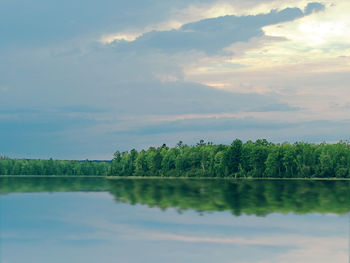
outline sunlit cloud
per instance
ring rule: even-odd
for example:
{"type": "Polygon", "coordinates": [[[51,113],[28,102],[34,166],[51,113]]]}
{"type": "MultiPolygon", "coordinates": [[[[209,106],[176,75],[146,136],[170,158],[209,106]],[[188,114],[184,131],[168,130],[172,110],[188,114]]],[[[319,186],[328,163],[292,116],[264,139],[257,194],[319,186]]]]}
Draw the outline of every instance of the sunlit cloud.
{"type": "MultiPolygon", "coordinates": [[[[59,23],[64,5],[58,4],[59,9],[48,7],[47,17],[36,14],[35,8],[30,12],[32,25],[26,25],[15,12],[7,17],[7,51],[2,54],[0,93],[2,107],[0,117],[4,151],[11,155],[21,154],[30,157],[30,153],[41,147],[47,147],[46,153],[41,156],[54,155],[58,152],[57,147],[67,147],[65,155],[74,150],[93,153],[104,144],[102,151],[110,154],[123,144],[124,150],[140,146],[136,141],[143,141],[142,145],[168,141],[167,136],[150,138],[151,128],[166,126],[172,122],[182,121],[207,123],[192,129],[185,127],[191,133],[189,143],[193,143],[211,129],[213,138],[221,138],[220,128],[226,129],[227,138],[250,135],[254,138],[266,135],[265,130],[256,131],[262,122],[281,123],[285,121],[296,125],[301,122],[324,121],[338,121],[339,126],[347,122],[350,115],[350,35],[349,0],[326,0],[305,9],[309,4],[318,0],[229,0],[207,1],[179,1],[171,2],[153,1],[154,4],[116,3],[93,4],[88,10],[78,10],[82,13],[64,11],[67,16],[82,19],[74,23],[59,23]],[[49,108],[76,104],[100,106],[104,107],[105,112],[78,112],[71,108],[68,112],[51,112],[49,108]],[[238,128],[232,124],[247,117],[255,121],[246,132],[237,133],[238,128]],[[7,113],[5,108],[16,108],[23,107],[28,111],[35,106],[41,108],[42,112],[25,115],[21,113],[7,113]],[[56,131],[45,132],[49,143],[61,142],[49,147],[43,140],[43,130],[53,126],[56,131]],[[43,25],[55,30],[37,30],[42,21],[47,21],[43,25]],[[290,8],[277,19],[270,19],[285,8],[290,8]],[[233,121],[229,127],[219,124],[215,121],[233,121]],[[25,144],[26,138],[33,138],[31,144],[25,144]],[[26,35],[20,29],[29,26],[26,35]],[[128,137],[132,130],[138,137],[128,137]],[[119,132],[128,133],[122,140],[119,132]],[[257,15],[264,19],[258,21],[253,19],[257,15]]],[[[178,131],[177,140],[188,135],[184,132],[178,131]]],[[[300,139],[308,131],[300,131],[300,139]]],[[[328,138],[324,131],[324,141],[328,138]]]]}
{"type": "MultiPolygon", "coordinates": [[[[350,5],[347,1],[337,1],[333,3],[325,3],[325,9],[320,12],[315,12],[303,18],[288,22],[269,26],[263,28],[265,36],[253,38],[249,41],[235,43],[224,50],[233,54],[211,57],[206,57],[187,65],[184,70],[186,80],[205,84],[216,88],[234,92],[258,94],[268,94],[273,97],[277,97],[283,102],[302,109],[296,112],[280,113],[276,112],[270,113],[243,113],[262,119],[271,119],[280,120],[287,116],[288,120],[347,120],[350,113],[348,106],[350,102],[349,98],[350,94],[347,86],[350,64],[350,20],[348,16],[350,5]]],[[[288,1],[287,5],[294,3],[300,8],[304,8],[309,1],[288,1]]],[[[267,4],[281,7],[274,0],[267,4]]]]}
{"type": "MultiPolygon", "coordinates": [[[[280,101],[302,109],[301,111],[293,112],[293,115],[301,115],[310,119],[347,119],[350,113],[349,108],[344,107],[350,103],[350,92],[346,83],[350,80],[350,72],[345,70],[348,65],[350,59],[336,59],[319,63],[307,63],[300,65],[291,65],[261,68],[259,69],[243,69],[234,71],[234,72],[195,74],[188,76],[191,81],[198,81],[215,83],[219,79],[226,82],[224,86],[219,88],[234,92],[270,94],[273,97],[278,97],[280,101]],[[330,67],[332,69],[326,70],[330,67]]],[[[276,119],[283,119],[282,116],[276,116],[276,119]]]]}
{"type": "Polygon", "coordinates": [[[126,41],[131,42],[135,40],[139,37],[146,33],[148,33],[152,31],[162,31],[176,29],[180,28],[182,25],[188,22],[186,19],[182,21],[177,20],[175,19],[171,19],[173,20],[169,20],[161,22],[157,24],[151,25],[146,25],[145,27],[137,29],[132,29],[132,30],[113,33],[107,34],[100,37],[99,41],[104,44],[109,44],[115,41],[119,41],[122,40],[126,41]]]}
{"type": "MultiPolygon", "coordinates": [[[[277,69],[278,66],[297,65],[315,63],[316,67],[309,67],[309,70],[315,71],[332,72],[349,69],[349,62],[342,59],[350,55],[350,20],[347,14],[350,7],[349,3],[340,0],[336,5],[327,4],[324,11],[315,13],[293,21],[267,26],[263,28],[265,36],[253,38],[248,42],[238,42],[225,49],[228,52],[232,52],[233,55],[229,56],[202,58],[191,65],[188,65],[184,70],[187,75],[198,74],[210,74],[217,72],[226,72],[243,71],[247,68],[251,70],[271,68],[277,69]],[[325,67],[321,64],[327,64],[332,66],[325,67]]],[[[298,7],[302,3],[305,9],[306,1],[298,1],[298,7]]],[[[214,83],[220,80],[215,80],[214,83]]],[[[221,82],[225,81],[220,79],[221,82]]]]}
{"type": "Polygon", "coordinates": [[[100,40],[103,44],[108,44],[113,42],[116,41],[124,40],[125,41],[134,41],[137,37],[141,35],[143,33],[126,33],[124,34],[119,33],[115,34],[111,34],[102,36],[100,40]]]}
{"type": "Polygon", "coordinates": [[[269,13],[272,10],[279,11],[288,8],[299,8],[302,10],[312,1],[302,0],[272,1],[246,1],[242,3],[242,1],[224,1],[220,0],[207,3],[202,3],[190,4],[184,8],[173,8],[169,15],[168,19],[155,24],[146,25],[141,28],[126,30],[105,35],[100,38],[100,42],[107,44],[111,43],[116,40],[134,41],[138,37],[146,33],[153,31],[158,31],[175,30],[188,23],[195,22],[205,19],[214,18],[232,15],[239,16],[243,16],[265,14],[269,13]]]}
{"type": "Polygon", "coordinates": [[[220,0],[207,3],[201,3],[191,4],[187,7],[183,9],[175,9],[173,12],[174,16],[181,17],[183,18],[178,20],[183,22],[183,24],[209,18],[212,18],[229,15],[242,16],[264,14],[268,14],[272,10],[280,11],[286,8],[300,8],[302,11],[309,3],[316,2],[311,0],[289,0],[281,1],[277,0],[261,1],[248,0],[243,2],[238,0],[229,1],[225,0],[220,0]]]}
{"type": "Polygon", "coordinates": [[[330,49],[339,48],[336,44],[350,44],[350,31],[349,27],[350,23],[350,19],[348,13],[350,6],[348,2],[339,1],[334,4],[328,4],[324,12],[319,12],[303,18],[297,21],[293,21],[292,23],[286,23],[282,25],[274,25],[265,27],[264,30],[266,35],[273,36],[284,37],[291,41],[297,45],[302,45],[306,48],[325,48],[330,49]]]}

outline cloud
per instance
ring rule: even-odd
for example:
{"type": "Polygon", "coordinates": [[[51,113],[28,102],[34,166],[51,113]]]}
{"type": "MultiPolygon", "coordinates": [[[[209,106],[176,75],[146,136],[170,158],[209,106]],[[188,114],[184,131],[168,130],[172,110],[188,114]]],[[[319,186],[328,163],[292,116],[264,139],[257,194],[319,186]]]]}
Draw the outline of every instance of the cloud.
{"type": "MultiPolygon", "coordinates": [[[[186,24],[177,30],[161,31],[152,31],[144,34],[132,41],[118,41],[114,42],[119,51],[150,49],[154,49],[169,53],[180,52],[192,50],[202,51],[208,54],[214,54],[219,52],[224,48],[236,42],[243,41],[247,41],[254,37],[263,36],[262,27],[266,26],[294,20],[303,17],[304,13],[298,8],[287,8],[280,11],[272,10],[269,14],[264,14],[240,17],[232,15],[206,19],[186,24]]],[[[316,11],[316,8],[311,9],[316,11]]]]}
{"type": "Polygon", "coordinates": [[[187,144],[195,144],[201,139],[208,141],[227,144],[236,138],[239,138],[244,141],[264,138],[274,142],[287,142],[305,141],[313,143],[320,143],[325,141],[334,142],[348,138],[347,132],[350,128],[350,122],[345,120],[341,121],[304,121],[298,120],[289,122],[284,113],[280,113],[278,117],[271,120],[262,117],[252,118],[225,118],[219,119],[213,118],[191,119],[180,121],[152,123],[137,123],[125,129],[121,127],[103,127],[111,132],[106,133],[104,138],[115,138],[111,141],[118,145],[118,149],[129,150],[133,148],[140,149],[145,149],[151,146],[161,145],[164,143],[171,146],[175,146],[177,142],[181,140],[187,144]]]}
{"type": "MultiPolygon", "coordinates": [[[[303,121],[299,120],[275,120],[278,118],[269,119],[262,115],[255,117],[253,112],[251,117],[228,117],[224,115],[223,117],[201,116],[200,118],[196,116],[178,120],[170,121],[162,121],[139,124],[125,128],[121,127],[115,131],[115,135],[144,136],[162,134],[182,134],[183,137],[185,133],[197,133],[198,140],[209,133],[222,132],[228,132],[227,134],[239,134],[243,137],[247,139],[249,133],[255,133],[256,139],[266,136],[270,137],[274,137],[279,133],[279,140],[301,140],[300,135],[304,134],[310,140],[314,133],[314,142],[321,142],[328,139],[333,140],[337,137],[346,136],[346,132],[340,132],[349,128],[350,124],[349,120],[338,121],[316,120],[307,120],[303,121]],[[243,136],[245,131],[248,134],[243,136]],[[317,132],[313,131],[317,128],[317,132]],[[314,132],[310,133],[310,129],[314,132]]],[[[231,135],[231,137],[227,137],[227,142],[234,139],[235,135],[231,135]]],[[[279,116],[284,116],[284,112],[278,112],[279,116]]],[[[214,135],[212,140],[216,141],[214,135]]],[[[222,135],[220,138],[223,139],[222,135]]]]}
{"type": "MultiPolygon", "coordinates": [[[[263,107],[269,105],[270,109],[274,108],[277,104],[280,108],[277,101],[270,97],[257,94],[245,94],[233,93],[194,83],[178,82],[171,82],[163,83],[159,82],[141,83],[136,83],[128,82],[128,89],[121,91],[115,99],[116,104],[120,111],[122,110],[130,114],[155,114],[159,115],[174,114],[219,113],[227,112],[248,111],[260,107],[259,109],[263,111],[263,107]],[[132,98],[134,104],[129,104],[127,98],[132,98]]],[[[285,109],[291,110],[287,105],[285,109]]]]}
{"type": "Polygon", "coordinates": [[[310,3],[305,7],[304,12],[304,14],[307,15],[311,14],[315,12],[319,12],[325,10],[325,6],[323,4],[315,2],[311,3],[310,3]]]}
{"type": "Polygon", "coordinates": [[[343,139],[348,135],[342,131],[349,129],[348,122],[350,96],[347,85],[349,81],[348,11],[349,4],[342,0],[333,6],[303,0],[269,1],[184,1],[119,1],[96,3],[62,0],[55,6],[41,0],[34,5],[15,0],[2,2],[0,10],[0,30],[3,34],[0,69],[3,74],[0,85],[2,152],[9,155],[84,158],[98,156],[111,156],[116,149],[127,150],[163,143],[175,143],[180,139],[192,144],[204,137],[216,142],[229,142],[235,137],[246,139],[266,137],[272,140],[306,140],[317,141],[343,139]],[[99,43],[101,36],[115,37],[116,41],[111,45],[99,43]]]}
{"type": "MultiPolygon", "coordinates": [[[[319,3],[310,3],[305,9],[305,13],[310,14],[294,23],[287,23],[279,26],[273,25],[264,28],[265,35],[284,37],[289,40],[288,45],[290,50],[299,51],[299,53],[306,53],[306,51],[311,51],[322,50],[324,55],[331,54],[338,56],[332,52],[337,51],[342,51],[349,48],[350,39],[349,36],[349,27],[350,21],[347,15],[350,4],[346,1],[339,0],[332,4],[327,4],[327,6],[320,5],[319,3]]],[[[319,58],[319,54],[314,54],[314,58],[319,58]]]]}
{"type": "Polygon", "coordinates": [[[243,119],[233,118],[202,118],[200,119],[190,119],[180,120],[168,122],[162,122],[158,124],[153,125],[149,125],[137,128],[133,128],[123,131],[116,132],[118,134],[143,135],[169,134],[174,133],[192,132],[196,132],[201,133],[211,131],[229,131],[248,130],[252,129],[259,130],[268,130],[272,129],[274,130],[286,128],[293,125],[285,123],[281,123],[261,121],[256,119],[250,118],[243,119]]]}
{"type": "MultiPolygon", "coordinates": [[[[305,120],[309,121],[318,119],[329,120],[340,120],[348,119],[350,110],[341,106],[350,103],[349,97],[344,94],[350,94],[346,84],[350,79],[348,68],[349,59],[345,58],[331,58],[333,59],[315,63],[308,63],[285,65],[268,66],[263,67],[263,63],[255,68],[249,68],[226,72],[221,72],[201,73],[190,75],[186,79],[195,82],[202,81],[203,83],[212,82],[219,79],[226,84],[223,89],[235,92],[257,93],[268,94],[272,97],[278,98],[281,103],[286,102],[292,107],[301,108],[294,114],[288,116],[289,120],[297,121],[305,120]]],[[[281,117],[275,116],[276,120],[281,117]]]]}
{"type": "MultiPolygon", "coordinates": [[[[5,1],[0,2],[0,31],[2,36],[0,45],[7,48],[22,47],[42,47],[48,45],[53,45],[74,39],[79,41],[95,39],[102,34],[107,33],[121,31],[126,29],[143,27],[149,24],[156,24],[165,21],[172,13],[174,9],[183,9],[192,3],[196,3],[196,0],[161,1],[155,0],[141,1],[125,1],[119,0],[113,1],[91,2],[88,3],[83,0],[78,0],[73,2],[68,0],[62,0],[55,4],[50,3],[44,0],[38,0],[35,4],[19,0],[5,1]]],[[[203,0],[204,3],[212,1],[203,0]]]]}
{"type": "Polygon", "coordinates": [[[81,147],[85,148],[84,152],[88,154],[89,150],[84,147],[88,146],[87,137],[89,127],[95,126],[99,122],[98,117],[104,114],[103,111],[99,111],[89,107],[80,107],[76,106],[71,108],[43,108],[30,108],[0,109],[0,145],[1,143],[0,155],[4,155],[13,157],[34,158],[47,158],[52,157],[64,159],[70,157],[79,159],[77,152],[81,153],[81,147]],[[82,137],[85,142],[84,145],[78,146],[81,142],[82,137]],[[79,134],[79,136],[72,138],[73,134],[79,134]]]}
{"type": "MultiPolygon", "coordinates": [[[[83,98],[87,104],[75,105],[64,105],[61,101],[66,100],[66,92],[61,91],[62,97],[57,96],[51,107],[45,105],[37,108],[25,104],[20,107],[5,105],[0,110],[0,116],[2,153],[12,156],[34,157],[77,158],[77,152],[84,153],[84,158],[95,158],[99,156],[111,156],[116,149],[129,150],[137,140],[130,138],[137,134],[144,139],[149,135],[167,132],[176,134],[203,129],[212,131],[221,129],[226,130],[235,129],[235,124],[229,121],[226,125],[224,118],[215,122],[196,121],[189,126],[191,120],[171,123],[166,120],[181,118],[187,115],[211,115],[230,114],[253,110],[266,111],[297,110],[287,105],[281,105],[277,100],[265,95],[233,93],[194,83],[178,82],[162,82],[154,80],[149,82],[128,82],[126,89],[123,82],[114,84],[112,93],[102,93],[93,86],[85,86],[86,92],[91,93],[83,98]],[[97,98],[102,99],[104,105],[98,103],[97,98]],[[124,143],[120,144],[119,138],[123,138],[124,143]]],[[[27,96],[27,103],[37,98],[27,96]]],[[[254,128],[254,121],[245,124],[254,128]]],[[[50,97],[45,97],[50,103],[50,97]]],[[[4,101],[10,101],[5,96],[4,101]]],[[[79,100],[79,92],[78,97],[72,99],[79,100]]]]}

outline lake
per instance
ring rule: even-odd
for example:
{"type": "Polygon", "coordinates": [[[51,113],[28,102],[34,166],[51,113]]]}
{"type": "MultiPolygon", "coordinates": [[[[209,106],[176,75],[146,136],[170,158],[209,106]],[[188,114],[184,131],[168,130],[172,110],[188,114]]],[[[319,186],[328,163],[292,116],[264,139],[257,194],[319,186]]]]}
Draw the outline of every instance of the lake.
{"type": "Polygon", "coordinates": [[[93,177],[64,178],[54,177],[31,178],[27,177],[0,177],[0,263],[10,263],[113,262],[125,262],[129,263],[146,262],[233,263],[312,263],[349,262],[350,181],[300,180],[160,179],[109,179],[93,177]]]}

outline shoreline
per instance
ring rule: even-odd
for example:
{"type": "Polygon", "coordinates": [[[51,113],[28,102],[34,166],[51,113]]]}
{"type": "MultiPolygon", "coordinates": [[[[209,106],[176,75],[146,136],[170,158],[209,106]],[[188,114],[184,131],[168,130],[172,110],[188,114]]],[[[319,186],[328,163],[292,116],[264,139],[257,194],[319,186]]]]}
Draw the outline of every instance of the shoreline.
{"type": "Polygon", "coordinates": [[[296,180],[315,181],[319,181],[321,180],[326,181],[324,180],[331,181],[350,181],[350,178],[242,178],[222,177],[159,177],[155,176],[143,177],[137,176],[139,177],[133,176],[107,176],[104,178],[109,179],[117,180],[120,179],[129,179],[127,180],[136,179],[172,179],[170,180],[178,179],[182,179],[203,180],[234,180],[265,180],[296,180]]]}
{"type": "Polygon", "coordinates": [[[186,180],[186,179],[193,180],[238,180],[236,181],[243,180],[287,180],[285,181],[292,180],[317,181],[350,181],[350,178],[323,178],[319,177],[311,178],[275,178],[277,177],[271,178],[244,178],[222,177],[171,177],[149,176],[98,176],[100,175],[95,176],[93,175],[89,176],[83,175],[79,176],[75,175],[47,175],[49,176],[41,175],[0,175],[0,179],[3,178],[101,178],[113,180],[118,180],[125,179],[130,180],[137,179],[141,179],[145,180],[150,179],[165,179],[173,180],[177,179],[186,180]]]}

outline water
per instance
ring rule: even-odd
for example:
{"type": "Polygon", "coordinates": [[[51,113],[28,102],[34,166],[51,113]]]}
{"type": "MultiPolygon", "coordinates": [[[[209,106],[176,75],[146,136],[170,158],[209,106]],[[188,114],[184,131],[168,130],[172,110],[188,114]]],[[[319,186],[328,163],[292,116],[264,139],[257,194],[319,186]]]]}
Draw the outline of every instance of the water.
{"type": "Polygon", "coordinates": [[[349,253],[348,248],[349,237],[350,181],[268,181],[258,180],[250,181],[171,179],[165,180],[145,179],[108,180],[101,178],[1,178],[0,183],[0,206],[1,210],[0,241],[1,246],[0,263],[82,262],[86,263],[99,262],[187,262],[191,263],[202,262],[277,263],[348,262],[349,253]]]}

